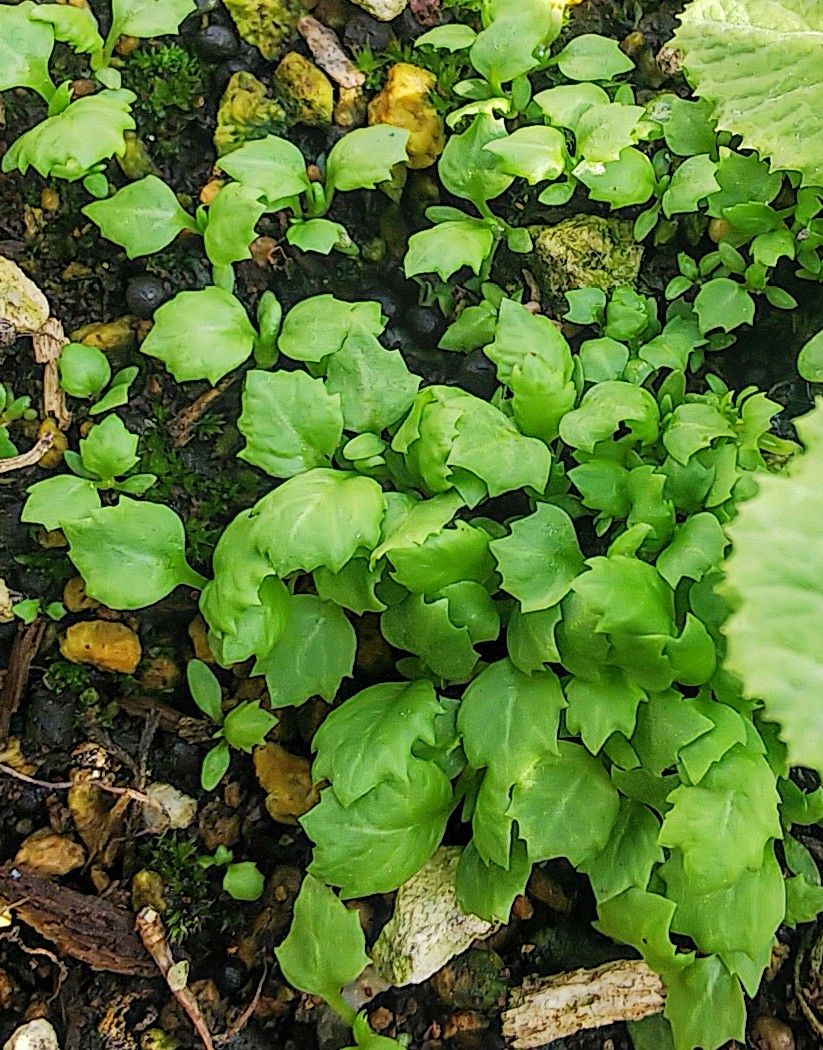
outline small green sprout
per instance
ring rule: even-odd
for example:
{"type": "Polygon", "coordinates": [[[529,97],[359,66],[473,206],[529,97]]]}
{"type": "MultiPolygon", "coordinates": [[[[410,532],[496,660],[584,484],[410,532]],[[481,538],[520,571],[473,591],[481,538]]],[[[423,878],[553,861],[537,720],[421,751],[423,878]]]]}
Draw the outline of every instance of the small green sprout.
{"type": "MultiPolygon", "coordinates": [[[[230,759],[230,748],[236,748],[248,753],[256,746],[262,745],[268,733],[277,723],[277,718],[261,708],[259,700],[243,702],[224,715],[222,704],[222,692],[218,679],[203,661],[194,658],[187,666],[187,676],[190,692],[199,709],[219,727],[213,738],[219,741],[204,758],[201,771],[201,783],[204,790],[209,791],[214,789],[228,770],[230,759]]],[[[242,874],[238,878],[241,885],[243,880],[242,874]]]]}

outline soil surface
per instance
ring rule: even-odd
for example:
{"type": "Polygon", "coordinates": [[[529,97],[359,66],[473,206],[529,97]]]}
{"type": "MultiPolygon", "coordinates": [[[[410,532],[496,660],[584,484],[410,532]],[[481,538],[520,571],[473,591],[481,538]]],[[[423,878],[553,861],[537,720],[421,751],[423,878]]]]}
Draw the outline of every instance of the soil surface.
{"type": "MultiPolygon", "coordinates": [[[[10,713],[9,748],[0,754],[0,863],[11,865],[28,836],[45,828],[55,835],[55,857],[68,842],[82,846],[82,861],[48,887],[28,884],[16,897],[12,879],[0,872],[0,897],[22,905],[0,929],[0,1045],[26,1020],[47,1016],[58,1031],[62,1050],[141,1050],[201,1045],[166,983],[129,932],[133,912],[160,897],[175,958],[189,961],[189,987],[197,994],[209,1028],[226,1050],[335,1050],[346,1038],[322,1003],[300,997],[282,981],[271,952],[284,935],[310,850],[300,826],[272,822],[249,757],[234,751],[230,772],[217,793],[203,793],[198,776],[210,735],[185,687],[185,664],[197,651],[197,594],[180,590],[149,610],[116,617],[139,631],[144,656],[135,675],[107,673],[63,659],[58,639],[67,626],[99,614],[91,609],[72,612],[58,624],[41,615],[32,625],[0,624],[1,712],[10,713]],[[151,782],[167,782],[198,801],[198,817],[189,829],[159,833],[147,826],[141,794],[151,782]],[[268,879],[263,900],[241,904],[221,892],[221,872],[195,863],[221,846],[258,865],[268,879]],[[168,1044],[147,1041],[152,1028],[174,1036],[168,1044]],[[130,919],[122,931],[113,922],[111,908],[130,919]],[[114,954],[132,971],[115,973],[114,954]]],[[[184,239],[149,261],[130,261],[79,213],[88,196],[79,185],[49,184],[32,173],[0,176],[0,253],[16,261],[41,287],[66,331],[124,319],[110,354],[114,367],[141,366],[122,420],[141,437],[142,469],[159,477],[151,498],[170,504],[186,521],[192,563],[206,574],[216,539],[227,522],[270,488],[270,480],[237,459],[240,381],[231,382],[199,415],[188,442],[181,442],[180,420],[208,385],[174,383],[162,367],[135,350],[146,324],[141,294],[164,298],[211,280],[198,238],[184,239]]],[[[586,882],[561,862],[538,868],[509,925],[420,986],[383,993],[367,1008],[373,1028],[387,1035],[407,1035],[412,1050],[503,1048],[498,1018],[508,990],[528,975],[556,973],[626,955],[590,928],[595,906],[586,882]]],[[[391,322],[385,337],[426,382],[455,382],[481,395],[494,389],[494,376],[476,355],[451,355],[435,348],[444,323],[436,306],[418,306],[418,286],[401,275],[402,242],[419,224],[426,179],[414,178],[399,208],[380,193],[346,193],[332,212],[362,243],[380,229],[390,251],[379,263],[306,255],[288,249],[277,215],[261,222],[254,260],[237,265],[237,294],[250,308],[269,287],[285,306],[318,292],[380,301],[391,322]]],[[[212,176],[212,138],[219,99],[230,74],[245,67],[267,81],[273,67],[245,44],[223,63],[202,58],[205,26],[233,27],[223,5],[206,1],[175,38],[145,43],[123,62],[124,84],[138,93],[138,127],[151,162],[171,187],[195,201],[212,176]],[[155,97],[159,51],[173,45],[190,61],[165,73],[173,102],[155,97]]],[[[75,574],[59,537],[18,523],[26,487],[46,474],[36,467],[0,476],[0,574],[12,591],[47,603],[62,600],[65,585],[75,574]]],[[[800,346],[808,332],[785,332],[783,314],[712,366],[737,388],[753,382],[787,406],[785,426],[810,405],[807,387],[795,377],[792,355],[773,353],[776,338],[800,346]]],[[[617,38],[641,31],[651,57],[672,31],[677,5],[594,0],[574,9],[573,26],[617,38]]],[[[820,1046],[796,1004],[793,975],[797,944],[787,933],[784,953],[751,1009],[753,1046],[788,1047],[768,1036],[768,1018],[787,1023],[799,1048],[820,1046]]],[[[308,759],[311,735],[327,707],[318,701],[284,713],[272,738],[297,758],[308,759]]],[[[38,405],[41,379],[26,340],[0,349],[0,377],[38,405]]],[[[9,92],[0,124],[0,154],[42,115],[30,92],[9,92]]],[[[383,29],[352,4],[321,2],[313,13],[322,20],[334,12],[342,39],[383,29]]],[[[353,691],[372,682],[390,656],[375,626],[373,637],[361,636],[353,691]]],[[[632,1045],[623,1025],[553,1043],[555,1050],[628,1050],[632,1045]]],[[[391,911],[391,896],[355,902],[370,943],[391,911]]],[[[340,132],[299,127],[292,134],[307,156],[320,155],[340,132]]],[[[391,27],[398,48],[423,29],[410,10],[391,27]]],[[[645,275],[647,293],[660,292],[674,267],[674,254],[645,275]]],[[[252,698],[261,686],[223,671],[222,682],[237,697],[252,698]]],[[[18,423],[12,435],[22,451],[31,446],[38,424],[18,423]]],[[[74,448],[89,420],[81,409],[68,435],[74,448]]],[[[60,80],[85,75],[64,53],[60,80]]],[[[440,10],[436,0],[414,10],[440,10]]],[[[126,181],[113,164],[111,181],[126,181]]],[[[105,4],[92,5],[105,22],[105,4]]]]}

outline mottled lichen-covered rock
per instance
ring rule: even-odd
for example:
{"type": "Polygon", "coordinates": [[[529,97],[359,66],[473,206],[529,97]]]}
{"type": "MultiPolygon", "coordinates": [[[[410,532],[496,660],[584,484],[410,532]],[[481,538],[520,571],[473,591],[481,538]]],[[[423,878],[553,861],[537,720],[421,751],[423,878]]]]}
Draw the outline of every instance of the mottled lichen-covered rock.
{"type": "Polygon", "coordinates": [[[462,850],[458,847],[441,847],[420,871],[400,887],[395,902],[393,915],[380,934],[372,952],[373,965],[378,975],[395,986],[419,983],[428,979],[450,960],[470,946],[475,939],[487,936],[495,929],[494,925],[476,916],[465,914],[459,906],[455,890],[456,869],[462,850]]]}
{"type": "Polygon", "coordinates": [[[245,41],[257,47],[265,58],[270,61],[275,60],[285,49],[295,32],[298,20],[307,12],[301,0],[225,0],[225,4],[233,19],[240,35],[245,41]]]}
{"type": "Polygon", "coordinates": [[[354,3],[365,10],[375,18],[382,21],[389,21],[401,14],[408,4],[409,0],[353,0],[354,3]]]}
{"type": "Polygon", "coordinates": [[[48,319],[50,311],[49,304],[40,289],[27,277],[16,263],[0,255],[0,324],[7,326],[16,334],[31,335],[39,331],[48,319]]]}
{"type": "Polygon", "coordinates": [[[410,131],[407,147],[409,168],[419,169],[431,166],[443,150],[446,142],[443,122],[429,99],[437,81],[431,72],[409,63],[402,62],[391,66],[383,89],[369,104],[369,124],[384,123],[410,131]]]}
{"type": "Polygon", "coordinates": [[[288,52],[279,64],[275,73],[275,81],[280,92],[294,104],[296,121],[311,125],[325,125],[331,122],[333,113],[334,99],[333,88],[330,80],[313,62],[296,52],[288,52]]]}
{"type": "Polygon", "coordinates": [[[214,142],[218,156],[223,156],[249,141],[262,138],[270,134],[283,134],[287,125],[286,108],[279,101],[267,97],[265,86],[252,74],[245,70],[232,75],[221,100],[218,110],[214,142]]]}
{"type": "Polygon", "coordinates": [[[580,287],[596,287],[608,292],[621,285],[634,285],[638,275],[643,249],[634,239],[632,224],[624,220],[588,215],[578,215],[552,226],[542,228],[536,236],[533,257],[534,270],[542,291],[551,304],[564,304],[564,292],[580,287]]]}

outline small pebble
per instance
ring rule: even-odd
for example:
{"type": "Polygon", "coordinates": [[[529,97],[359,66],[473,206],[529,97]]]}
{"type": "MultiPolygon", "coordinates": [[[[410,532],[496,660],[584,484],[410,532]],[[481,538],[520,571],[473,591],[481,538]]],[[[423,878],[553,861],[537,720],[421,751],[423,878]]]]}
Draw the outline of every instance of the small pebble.
{"type": "Polygon", "coordinates": [[[197,53],[203,60],[212,63],[218,63],[234,57],[240,50],[240,42],[238,37],[229,27],[217,24],[211,24],[197,34],[194,41],[194,46],[197,53]]]}
{"type": "Polygon", "coordinates": [[[167,295],[162,283],[158,278],[148,274],[144,274],[134,278],[128,283],[126,290],[126,304],[130,313],[142,320],[146,320],[152,317],[155,311],[166,299],[167,295]]]}

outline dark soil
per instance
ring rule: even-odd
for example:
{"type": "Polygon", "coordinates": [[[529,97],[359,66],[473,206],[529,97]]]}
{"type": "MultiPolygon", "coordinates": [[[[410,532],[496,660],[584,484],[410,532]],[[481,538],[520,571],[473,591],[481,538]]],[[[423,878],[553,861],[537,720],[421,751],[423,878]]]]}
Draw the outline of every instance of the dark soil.
{"type": "MultiPolygon", "coordinates": [[[[235,756],[223,789],[206,798],[198,783],[205,741],[184,733],[179,716],[198,716],[179,671],[194,654],[187,628],[197,613],[196,594],[180,593],[126,621],[138,625],[145,659],[136,677],[102,673],[61,659],[58,632],[88,612],[46,626],[10,727],[26,758],[27,777],[59,786],[72,779],[90,745],[105,753],[117,784],[141,788],[149,781],[167,781],[199,800],[200,821],[186,832],[152,836],[143,827],[139,803],[128,805],[104,849],[59,884],[126,909],[139,905],[131,879],[144,868],[160,872],[168,907],[165,918],[177,958],[190,960],[190,985],[198,993],[212,1032],[229,1032],[254,1000],[253,1017],[221,1045],[229,1050],[335,1050],[342,1036],[321,1003],[300,1002],[279,976],[271,951],[288,928],[291,905],[309,857],[309,843],[298,827],[272,823],[247,755],[235,756]],[[255,860],[269,880],[264,901],[241,905],[220,892],[220,873],[198,869],[193,860],[223,843],[233,848],[235,860],[255,860]],[[146,678],[152,657],[171,662],[167,683],[146,678]]],[[[534,878],[510,925],[423,985],[378,996],[368,1007],[374,1026],[387,1035],[406,1034],[413,1050],[502,1048],[498,1017],[507,990],[531,973],[545,974],[596,964],[625,953],[592,931],[593,902],[585,882],[563,864],[550,864],[534,878]],[[556,889],[555,906],[547,902],[546,885],[556,889]]],[[[127,316],[136,332],[163,298],[210,282],[198,239],[184,240],[147,262],[130,262],[79,213],[88,196],[78,185],[48,184],[34,173],[0,176],[0,253],[17,261],[42,288],[66,331],[127,316]],[[44,211],[42,193],[50,187],[60,196],[57,211],[44,211]]],[[[270,287],[286,307],[304,296],[330,290],[340,297],[379,299],[390,321],[385,338],[427,382],[459,382],[482,396],[494,388],[488,362],[435,350],[443,319],[436,307],[418,304],[418,286],[404,279],[392,244],[400,245],[419,222],[423,180],[412,180],[400,209],[378,193],[344,195],[332,217],[345,222],[359,242],[381,229],[391,248],[381,264],[290,254],[275,216],[258,228],[275,246],[269,257],[237,266],[237,294],[249,307],[270,287]]],[[[156,1025],[175,1035],[181,1048],[200,1045],[161,979],[96,972],[16,918],[0,930],[0,1046],[23,1021],[45,1015],[56,1025],[63,1050],[146,1050],[140,1037],[156,1025]]],[[[207,384],[179,385],[131,345],[112,354],[115,365],[140,364],[131,402],[120,416],[141,438],[142,468],[159,476],[152,498],[171,504],[185,521],[195,567],[207,572],[213,547],[225,523],[269,489],[267,480],[234,457],[242,442],[232,422],[238,416],[240,383],[235,381],[201,418],[190,443],[176,448],[173,423],[207,384]]],[[[212,135],[218,98],[230,72],[245,67],[266,77],[271,70],[254,49],[238,45],[223,7],[209,2],[184,25],[177,43],[197,61],[189,93],[159,115],[137,85],[147,81],[133,60],[127,60],[124,81],[141,95],[137,126],[152,161],[176,191],[195,199],[213,171],[212,135]]],[[[11,589],[46,603],[58,600],[73,570],[61,547],[44,546],[43,532],[18,524],[26,487],[46,475],[34,468],[0,476],[0,574],[11,589]]],[[[809,333],[781,331],[782,315],[713,366],[738,387],[754,382],[787,405],[787,419],[809,406],[807,386],[796,380],[786,342],[799,346],[809,333]]],[[[38,829],[73,830],[66,792],[0,772],[0,863],[12,861],[23,839],[38,829]]],[[[640,24],[652,55],[672,31],[674,5],[592,0],[574,11],[580,27],[621,39],[640,24]]],[[[752,1016],[775,1015],[791,1023],[799,1048],[818,1046],[796,1007],[789,959],[752,1004],[752,1016]]],[[[0,377],[37,403],[40,382],[26,341],[0,350],[0,377]]],[[[320,711],[311,704],[284,714],[273,738],[305,757],[320,711]]],[[[11,93],[0,129],[0,153],[41,115],[29,92],[11,93]]],[[[629,1034],[622,1026],[569,1038],[554,1050],[630,1050],[629,1034]]],[[[370,942],[389,913],[391,899],[356,901],[370,942]]],[[[0,667],[9,667],[26,628],[0,624],[0,667]]],[[[300,128],[295,132],[308,158],[324,152],[334,134],[300,128]]],[[[342,35],[355,43],[377,25],[347,4],[350,23],[342,35]]],[[[37,423],[13,432],[21,449],[30,446],[37,423]]],[[[368,647],[361,644],[359,687],[369,676],[368,647]]],[[[74,448],[86,419],[80,410],[68,436],[74,448]]],[[[648,291],[661,290],[668,273],[648,273],[648,291]]],[[[63,56],[68,78],[84,75],[63,56]]],[[[171,43],[142,43],[144,55],[171,43]]],[[[406,22],[395,28],[401,38],[414,29],[406,22]]],[[[515,259],[509,259],[511,279],[520,280],[515,259]]],[[[113,164],[112,181],[124,180],[113,164]]]]}

